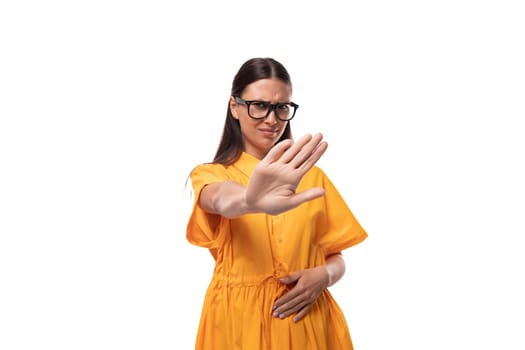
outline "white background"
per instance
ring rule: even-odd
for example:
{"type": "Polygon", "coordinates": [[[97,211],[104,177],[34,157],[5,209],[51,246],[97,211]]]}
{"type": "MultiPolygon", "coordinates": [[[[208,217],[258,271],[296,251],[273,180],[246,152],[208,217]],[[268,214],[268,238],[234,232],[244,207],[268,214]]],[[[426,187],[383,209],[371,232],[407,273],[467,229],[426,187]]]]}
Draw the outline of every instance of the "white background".
{"type": "Polygon", "coordinates": [[[516,1],[427,1],[279,2],[225,1],[191,2],[106,0],[102,1],[2,1],[0,13],[0,349],[192,349],[203,297],[214,264],[208,252],[185,241],[185,220],[190,199],[184,185],[190,168],[213,157],[222,129],[232,77],[244,60],[256,56],[272,56],[287,66],[294,83],[294,100],[301,106],[292,126],[296,136],[321,130],[331,146],[319,164],[329,174],[370,236],[365,242],[346,251],[347,275],[332,291],[346,315],[357,350],[412,349],[525,349],[524,257],[523,249],[525,196],[524,179],[525,14],[516,1]]]}

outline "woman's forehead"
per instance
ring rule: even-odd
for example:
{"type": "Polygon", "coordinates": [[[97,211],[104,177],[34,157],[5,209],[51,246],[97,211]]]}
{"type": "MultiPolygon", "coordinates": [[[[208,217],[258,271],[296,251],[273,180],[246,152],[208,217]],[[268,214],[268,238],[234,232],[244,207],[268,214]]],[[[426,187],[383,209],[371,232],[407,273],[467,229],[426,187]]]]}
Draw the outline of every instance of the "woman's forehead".
{"type": "Polygon", "coordinates": [[[258,99],[270,101],[275,100],[287,100],[291,98],[291,87],[286,83],[278,79],[273,78],[271,79],[261,79],[254,82],[246,86],[243,92],[243,98],[248,99],[258,99]]]}

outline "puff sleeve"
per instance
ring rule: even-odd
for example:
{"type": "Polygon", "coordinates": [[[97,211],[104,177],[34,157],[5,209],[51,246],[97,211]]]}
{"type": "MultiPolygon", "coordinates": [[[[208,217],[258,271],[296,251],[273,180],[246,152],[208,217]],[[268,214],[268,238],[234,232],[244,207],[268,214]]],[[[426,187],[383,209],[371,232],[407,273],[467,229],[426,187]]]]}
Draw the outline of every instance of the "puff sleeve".
{"type": "Polygon", "coordinates": [[[215,258],[216,256],[216,250],[222,246],[226,232],[230,231],[224,226],[230,222],[220,215],[210,214],[201,209],[198,202],[202,189],[207,185],[213,183],[228,180],[228,176],[224,166],[217,164],[201,164],[193,169],[190,175],[190,179],[194,197],[193,206],[188,221],[186,229],[186,238],[192,244],[210,249],[215,258]]]}
{"type": "Polygon", "coordinates": [[[326,193],[324,197],[325,202],[326,218],[324,228],[319,237],[319,244],[325,252],[326,256],[336,253],[359,243],[367,237],[367,233],[360,224],[330,179],[323,173],[322,177],[323,187],[326,193]]]}

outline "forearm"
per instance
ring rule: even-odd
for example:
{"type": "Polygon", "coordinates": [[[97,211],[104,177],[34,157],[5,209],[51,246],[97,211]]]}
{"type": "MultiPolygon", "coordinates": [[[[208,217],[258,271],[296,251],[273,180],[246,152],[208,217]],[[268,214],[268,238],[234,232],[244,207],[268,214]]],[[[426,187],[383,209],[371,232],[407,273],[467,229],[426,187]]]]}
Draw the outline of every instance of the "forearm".
{"type": "Polygon", "coordinates": [[[235,218],[248,213],[255,212],[246,203],[245,198],[244,200],[245,187],[238,183],[233,181],[225,181],[218,183],[210,184],[203,188],[199,201],[199,206],[208,213],[217,214],[229,218],[235,218]]]}
{"type": "Polygon", "coordinates": [[[341,253],[337,253],[327,257],[326,260],[325,267],[328,273],[329,278],[328,287],[333,285],[342,278],[345,272],[346,268],[345,262],[341,253]]]}

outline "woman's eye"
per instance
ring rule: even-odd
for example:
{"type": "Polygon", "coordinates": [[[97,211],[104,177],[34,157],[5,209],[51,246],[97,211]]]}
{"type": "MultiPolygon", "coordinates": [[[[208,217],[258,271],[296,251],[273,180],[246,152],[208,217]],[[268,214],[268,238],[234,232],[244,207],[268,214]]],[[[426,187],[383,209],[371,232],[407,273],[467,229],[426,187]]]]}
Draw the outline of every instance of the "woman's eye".
{"type": "Polygon", "coordinates": [[[252,105],[256,108],[262,110],[264,110],[268,108],[268,104],[265,102],[253,102],[252,105]]]}

